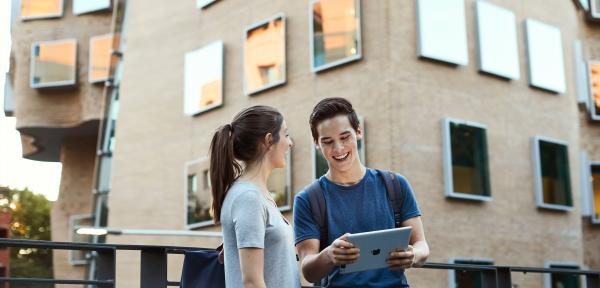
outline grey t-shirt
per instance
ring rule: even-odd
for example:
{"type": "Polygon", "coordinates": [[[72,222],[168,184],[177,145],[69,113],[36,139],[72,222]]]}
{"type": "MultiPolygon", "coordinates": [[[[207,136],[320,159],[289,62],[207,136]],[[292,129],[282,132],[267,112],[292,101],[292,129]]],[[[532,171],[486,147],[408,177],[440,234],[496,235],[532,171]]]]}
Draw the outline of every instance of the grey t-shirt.
{"type": "Polygon", "coordinates": [[[224,242],[225,273],[226,287],[243,287],[243,283],[240,266],[239,249],[244,248],[260,248],[264,250],[264,279],[267,287],[300,287],[300,281],[296,261],[293,238],[293,229],[283,218],[282,214],[275,205],[265,198],[255,185],[247,182],[236,181],[228,191],[221,209],[221,220],[224,242]]]}

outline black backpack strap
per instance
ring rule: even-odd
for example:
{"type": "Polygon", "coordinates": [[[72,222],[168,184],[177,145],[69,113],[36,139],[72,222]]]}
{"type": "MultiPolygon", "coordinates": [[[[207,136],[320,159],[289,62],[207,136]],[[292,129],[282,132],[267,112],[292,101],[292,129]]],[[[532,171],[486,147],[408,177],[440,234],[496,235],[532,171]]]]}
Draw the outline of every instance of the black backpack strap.
{"type": "Polygon", "coordinates": [[[397,176],[394,172],[381,170],[377,170],[379,174],[383,179],[386,187],[387,193],[393,208],[394,214],[395,227],[397,228],[401,226],[401,211],[403,203],[405,196],[404,191],[401,186],[400,181],[397,176]]]}
{"type": "Polygon", "coordinates": [[[319,251],[321,251],[329,245],[328,233],[327,216],[327,208],[323,190],[318,179],[305,188],[306,194],[307,192],[313,218],[318,226],[320,233],[320,244],[319,251]]]}

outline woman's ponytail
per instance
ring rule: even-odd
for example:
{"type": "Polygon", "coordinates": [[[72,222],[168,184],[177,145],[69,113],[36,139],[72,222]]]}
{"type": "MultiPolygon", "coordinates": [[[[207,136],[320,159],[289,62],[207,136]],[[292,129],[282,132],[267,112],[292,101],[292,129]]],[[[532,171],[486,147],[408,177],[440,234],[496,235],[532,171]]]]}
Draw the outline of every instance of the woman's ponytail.
{"type": "Polygon", "coordinates": [[[220,127],[215,133],[211,142],[210,149],[210,180],[212,188],[213,203],[212,206],[215,223],[220,223],[220,218],[221,208],[227,191],[240,174],[242,169],[239,163],[235,160],[234,149],[234,137],[233,128],[230,123],[220,127]]]}

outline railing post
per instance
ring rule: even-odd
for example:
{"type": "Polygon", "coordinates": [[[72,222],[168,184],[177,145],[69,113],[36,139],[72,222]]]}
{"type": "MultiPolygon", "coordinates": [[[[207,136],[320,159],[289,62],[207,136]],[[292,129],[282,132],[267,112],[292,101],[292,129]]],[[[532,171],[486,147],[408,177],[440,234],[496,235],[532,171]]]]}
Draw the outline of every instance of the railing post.
{"type": "Polygon", "coordinates": [[[586,278],[586,280],[587,288],[600,288],[600,274],[587,274],[585,278],[586,278]]]}
{"type": "Polygon", "coordinates": [[[150,249],[146,250],[141,250],[141,276],[140,283],[142,288],[163,288],[167,287],[167,253],[165,249],[150,249]]]}
{"type": "Polygon", "coordinates": [[[101,286],[105,287],[116,287],[116,249],[100,249],[97,251],[97,280],[112,280],[114,284],[104,285],[101,286]]]}
{"type": "Polygon", "coordinates": [[[498,267],[497,266],[498,288],[512,288],[512,286],[511,271],[509,267],[498,267]]]}
{"type": "Polygon", "coordinates": [[[482,272],[481,270],[483,286],[481,287],[486,288],[497,288],[498,281],[497,280],[497,274],[495,270],[483,270],[482,272]]]}

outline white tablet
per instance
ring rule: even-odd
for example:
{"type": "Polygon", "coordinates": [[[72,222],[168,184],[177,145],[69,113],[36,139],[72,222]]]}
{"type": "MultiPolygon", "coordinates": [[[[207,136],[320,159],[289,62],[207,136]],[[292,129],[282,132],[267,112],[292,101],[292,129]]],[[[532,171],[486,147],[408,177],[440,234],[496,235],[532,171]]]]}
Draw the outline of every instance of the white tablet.
{"type": "Polygon", "coordinates": [[[409,243],[412,227],[402,227],[400,228],[388,229],[347,235],[348,240],[360,249],[360,255],[356,262],[346,265],[342,265],[340,270],[341,274],[377,269],[389,267],[386,261],[389,257],[389,253],[397,249],[407,249],[409,243]]]}

